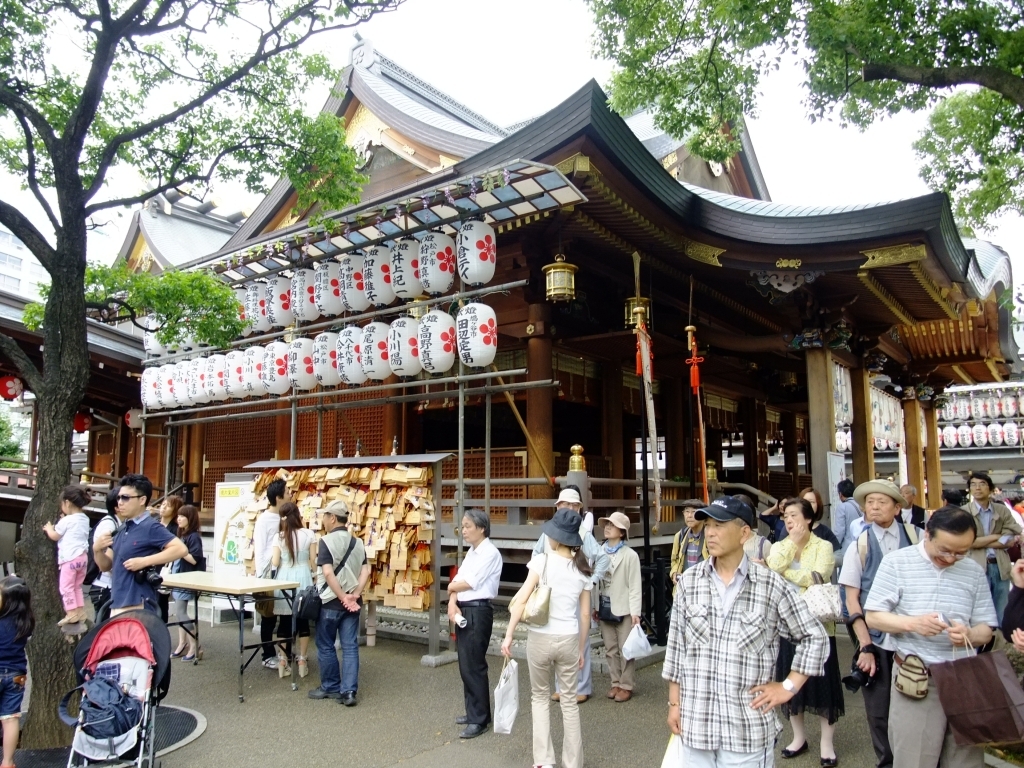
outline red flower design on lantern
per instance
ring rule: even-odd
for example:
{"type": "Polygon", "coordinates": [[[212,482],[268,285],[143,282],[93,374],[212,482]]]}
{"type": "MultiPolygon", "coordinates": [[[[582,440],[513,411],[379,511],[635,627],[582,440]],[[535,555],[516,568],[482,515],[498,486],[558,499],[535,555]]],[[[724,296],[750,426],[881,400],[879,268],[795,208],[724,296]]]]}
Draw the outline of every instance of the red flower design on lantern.
{"type": "Polygon", "coordinates": [[[279,295],[282,310],[285,311],[290,309],[290,299],[291,301],[290,291],[288,291],[279,295]]]}
{"type": "Polygon", "coordinates": [[[381,265],[381,270],[383,277],[383,281],[389,284],[391,283],[390,266],[386,264],[381,265]]]}
{"type": "Polygon", "coordinates": [[[315,302],[314,295],[314,287],[311,285],[306,288],[309,297],[309,301],[311,304],[315,302]]]}
{"type": "Polygon", "coordinates": [[[492,239],[491,235],[485,235],[484,239],[476,241],[476,247],[479,253],[479,257],[481,261],[489,261],[494,264],[496,257],[496,246],[492,239]]]}
{"type": "Polygon", "coordinates": [[[455,347],[455,334],[454,329],[443,331],[440,335],[440,339],[443,345],[443,352],[452,352],[455,347]]]}
{"type": "Polygon", "coordinates": [[[259,302],[260,314],[266,316],[266,304],[265,299],[260,299],[259,302]]]}
{"type": "Polygon", "coordinates": [[[443,272],[449,272],[454,273],[455,267],[455,255],[453,249],[449,246],[442,251],[439,251],[436,255],[438,262],[438,268],[443,272]]]}
{"type": "Polygon", "coordinates": [[[279,376],[285,376],[287,372],[286,361],[284,358],[276,358],[275,363],[277,370],[279,376]]]}
{"type": "Polygon", "coordinates": [[[386,361],[388,358],[387,345],[387,341],[378,341],[377,347],[381,352],[380,358],[386,361]]]}
{"type": "Polygon", "coordinates": [[[333,295],[338,296],[340,295],[339,280],[337,279],[333,279],[329,282],[333,290],[333,295]]]}
{"type": "Polygon", "coordinates": [[[487,323],[480,325],[479,330],[483,337],[483,343],[486,345],[496,345],[496,327],[493,319],[488,319],[487,323]]]}
{"type": "Polygon", "coordinates": [[[306,373],[310,374],[314,373],[312,357],[304,357],[303,362],[306,367],[306,373]]]}
{"type": "Polygon", "coordinates": [[[360,291],[364,290],[363,280],[363,276],[362,272],[353,272],[353,279],[355,282],[355,288],[360,291]]]}
{"type": "Polygon", "coordinates": [[[409,337],[408,341],[411,348],[410,353],[413,357],[418,357],[418,340],[414,337],[409,337]]]}
{"type": "Polygon", "coordinates": [[[417,259],[411,259],[410,265],[413,270],[414,278],[420,280],[419,263],[417,259]]]}

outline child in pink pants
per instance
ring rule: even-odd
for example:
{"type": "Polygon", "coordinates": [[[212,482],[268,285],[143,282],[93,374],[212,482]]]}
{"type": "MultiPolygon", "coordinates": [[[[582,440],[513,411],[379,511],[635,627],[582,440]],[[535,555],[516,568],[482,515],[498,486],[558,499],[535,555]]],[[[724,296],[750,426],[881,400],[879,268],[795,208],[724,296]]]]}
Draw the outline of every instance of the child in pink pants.
{"type": "Polygon", "coordinates": [[[83,585],[87,568],[87,556],[90,529],[89,520],[83,509],[92,501],[89,492],[80,486],[68,486],[61,494],[61,518],[55,526],[48,522],[42,528],[50,539],[57,542],[57,555],[60,572],[59,589],[66,615],[58,624],[63,625],[79,624],[88,618],[84,606],[83,585]]]}

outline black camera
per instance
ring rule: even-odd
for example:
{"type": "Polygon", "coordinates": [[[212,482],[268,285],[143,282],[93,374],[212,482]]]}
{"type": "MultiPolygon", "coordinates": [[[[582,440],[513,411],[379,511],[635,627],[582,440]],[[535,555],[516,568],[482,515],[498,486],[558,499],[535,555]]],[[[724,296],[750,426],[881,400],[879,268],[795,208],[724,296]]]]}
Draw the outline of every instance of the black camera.
{"type": "Polygon", "coordinates": [[[852,661],[850,673],[842,678],[842,682],[846,689],[852,693],[856,692],[861,688],[869,688],[875,683],[875,677],[863,671],[858,665],[858,659],[861,653],[868,652],[874,654],[876,665],[876,671],[879,668],[880,658],[877,650],[873,645],[866,648],[859,648],[855,653],[852,661]]]}
{"type": "Polygon", "coordinates": [[[154,566],[150,566],[134,572],[134,578],[137,584],[147,583],[155,589],[160,587],[163,583],[163,579],[160,573],[160,568],[154,566]]]}

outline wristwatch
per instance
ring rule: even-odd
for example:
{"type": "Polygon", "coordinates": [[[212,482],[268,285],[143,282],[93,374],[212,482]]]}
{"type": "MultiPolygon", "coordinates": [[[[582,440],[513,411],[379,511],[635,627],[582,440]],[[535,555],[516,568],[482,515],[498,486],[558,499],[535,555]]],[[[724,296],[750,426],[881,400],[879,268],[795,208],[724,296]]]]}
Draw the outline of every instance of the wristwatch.
{"type": "Polygon", "coordinates": [[[791,693],[795,693],[796,687],[794,683],[788,677],[781,682],[782,686],[787,692],[791,693]]]}

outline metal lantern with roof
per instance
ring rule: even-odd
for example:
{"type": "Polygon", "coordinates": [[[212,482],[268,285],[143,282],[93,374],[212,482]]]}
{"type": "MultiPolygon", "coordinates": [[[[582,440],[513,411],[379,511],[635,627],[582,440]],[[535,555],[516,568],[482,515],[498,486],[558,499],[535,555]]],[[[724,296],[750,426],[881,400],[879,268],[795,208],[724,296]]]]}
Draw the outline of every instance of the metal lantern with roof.
{"type": "Polygon", "coordinates": [[[575,300],[575,275],[579,266],[566,263],[564,254],[559,253],[555,257],[555,262],[541,267],[545,277],[546,299],[552,302],[570,302],[575,300]]]}

